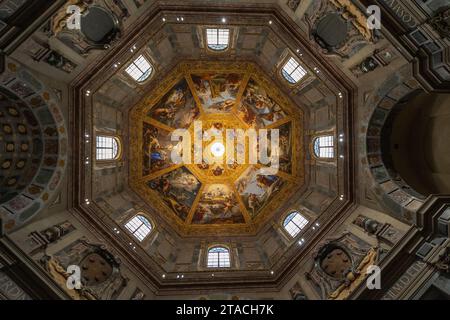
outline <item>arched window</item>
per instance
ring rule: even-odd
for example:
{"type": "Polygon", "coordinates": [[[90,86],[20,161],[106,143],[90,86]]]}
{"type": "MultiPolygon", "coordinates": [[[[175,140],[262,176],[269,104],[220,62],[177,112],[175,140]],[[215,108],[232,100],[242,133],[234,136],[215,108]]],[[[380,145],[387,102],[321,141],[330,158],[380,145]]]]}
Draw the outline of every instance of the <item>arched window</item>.
{"type": "Polygon", "coordinates": [[[283,76],[289,83],[294,84],[298,83],[302,78],[306,76],[307,72],[300,64],[299,62],[292,57],[289,58],[289,59],[284,66],[283,65],[282,72],[283,76]]]}
{"type": "Polygon", "coordinates": [[[334,137],[330,135],[326,136],[322,136],[315,138],[314,143],[314,153],[316,157],[321,158],[333,158],[334,156],[334,137]]]}
{"type": "Polygon", "coordinates": [[[208,250],[207,265],[208,268],[229,268],[230,266],[230,256],[229,251],[227,248],[223,247],[214,247],[208,250]]]}
{"type": "Polygon", "coordinates": [[[125,70],[129,76],[131,76],[134,80],[138,82],[142,82],[149,78],[153,70],[152,66],[146,58],[142,55],[138,56],[133,62],[128,65],[125,70]]]}
{"type": "Polygon", "coordinates": [[[298,212],[294,211],[286,217],[283,223],[285,230],[289,233],[292,238],[296,237],[303,228],[308,224],[308,220],[304,217],[298,212]]]}
{"type": "Polygon", "coordinates": [[[96,138],[96,159],[99,160],[114,160],[118,158],[119,152],[119,144],[117,138],[110,136],[104,136],[98,135],[96,138]]]}
{"type": "Polygon", "coordinates": [[[148,219],[141,215],[136,215],[136,216],[129,220],[125,225],[126,229],[138,240],[141,241],[145,239],[150,233],[152,229],[152,225],[148,219]]]}
{"type": "Polygon", "coordinates": [[[228,48],[230,31],[229,29],[214,29],[208,28],[207,30],[206,28],[207,43],[208,47],[213,50],[218,51],[222,51],[228,48]]]}

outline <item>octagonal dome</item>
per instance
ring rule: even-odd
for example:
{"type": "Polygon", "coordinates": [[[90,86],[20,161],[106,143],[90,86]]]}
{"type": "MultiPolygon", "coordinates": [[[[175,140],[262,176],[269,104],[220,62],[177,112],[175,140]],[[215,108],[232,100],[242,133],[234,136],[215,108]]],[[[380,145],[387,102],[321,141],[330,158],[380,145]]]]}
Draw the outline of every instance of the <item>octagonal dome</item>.
{"type": "Polygon", "coordinates": [[[286,199],[302,186],[304,165],[302,124],[303,112],[280,92],[276,87],[254,64],[245,62],[234,63],[224,62],[183,62],[171,71],[158,87],[151,91],[130,113],[130,185],[142,198],[164,218],[177,224],[182,233],[197,235],[218,234],[239,234],[254,233],[263,222],[268,220],[286,199]],[[266,137],[269,145],[272,139],[272,132],[275,128],[278,135],[279,168],[272,174],[263,171],[273,164],[250,161],[250,149],[258,147],[262,134],[266,137]],[[182,147],[182,142],[171,135],[184,128],[189,135],[191,162],[178,163],[171,158],[172,152],[182,147]],[[208,160],[194,161],[198,138],[204,155],[214,146],[222,149],[220,155],[208,160]],[[252,145],[248,133],[250,128],[260,135],[256,146],[252,145]],[[238,131],[245,137],[244,143],[237,141],[238,131]],[[233,139],[229,141],[227,134],[233,131],[233,139]],[[210,130],[214,130],[220,135],[212,136],[210,130]],[[226,156],[233,154],[231,161],[226,156]]]}

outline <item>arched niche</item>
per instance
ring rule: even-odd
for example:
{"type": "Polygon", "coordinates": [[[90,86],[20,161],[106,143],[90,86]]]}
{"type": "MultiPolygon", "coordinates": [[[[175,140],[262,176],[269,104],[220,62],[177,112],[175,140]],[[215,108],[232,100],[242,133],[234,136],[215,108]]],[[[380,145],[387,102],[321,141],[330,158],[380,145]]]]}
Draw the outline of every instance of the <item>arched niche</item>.
{"type": "Polygon", "coordinates": [[[7,60],[5,70],[0,76],[0,122],[3,138],[1,142],[2,156],[0,165],[1,187],[2,193],[0,199],[0,217],[4,230],[8,232],[19,227],[39,213],[51,200],[56,192],[65,172],[67,152],[67,132],[63,116],[58,104],[50,90],[32,74],[13,60],[7,60]]]}
{"type": "Polygon", "coordinates": [[[426,93],[419,90],[407,96],[393,108],[387,119],[381,134],[382,142],[382,153],[384,162],[393,170],[416,192],[425,197],[431,194],[450,194],[450,145],[449,141],[450,133],[450,94],[440,94],[426,93]]]}
{"type": "Polygon", "coordinates": [[[449,193],[449,162],[448,158],[449,148],[445,142],[450,122],[449,95],[428,93],[413,84],[414,80],[407,80],[393,85],[380,96],[376,106],[370,118],[365,139],[368,168],[374,179],[374,190],[382,202],[391,209],[395,216],[409,223],[415,223],[415,214],[427,197],[433,194],[449,193]]]}

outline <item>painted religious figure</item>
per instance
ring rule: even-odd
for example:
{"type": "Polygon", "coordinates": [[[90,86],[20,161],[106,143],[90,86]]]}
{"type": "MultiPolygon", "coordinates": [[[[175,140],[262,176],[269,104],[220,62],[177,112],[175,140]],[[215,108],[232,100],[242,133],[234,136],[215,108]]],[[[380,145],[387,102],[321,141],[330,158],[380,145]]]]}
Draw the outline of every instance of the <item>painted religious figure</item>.
{"type": "Polygon", "coordinates": [[[172,171],[148,182],[149,187],[159,193],[164,201],[176,214],[179,217],[184,221],[186,219],[200,188],[201,184],[195,176],[186,168],[182,167],[172,171]]]}
{"type": "Polygon", "coordinates": [[[291,122],[282,125],[278,128],[279,130],[279,170],[289,174],[293,173],[292,172],[292,147],[293,149],[292,142],[293,144],[291,122]]]}
{"type": "Polygon", "coordinates": [[[192,79],[194,83],[197,94],[206,113],[226,113],[230,112],[236,102],[236,98],[243,78],[241,74],[232,73],[230,74],[214,74],[192,75],[192,79]]]}
{"type": "Polygon", "coordinates": [[[195,118],[196,119],[199,115],[199,110],[195,102],[192,94],[185,79],[183,79],[175,85],[150,111],[148,115],[152,118],[166,125],[176,129],[184,128],[188,128],[195,118]]]}
{"type": "Polygon", "coordinates": [[[172,165],[170,158],[171,153],[173,148],[176,146],[177,142],[172,142],[170,138],[170,132],[144,122],[143,125],[143,175],[147,175],[164,169],[172,165]]]}
{"type": "Polygon", "coordinates": [[[243,95],[241,103],[238,108],[239,116],[243,121],[252,127],[261,128],[272,124],[286,117],[286,113],[282,109],[268,94],[265,89],[252,79],[250,79],[243,95]]]}
{"type": "Polygon", "coordinates": [[[261,211],[270,200],[274,197],[284,184],[284,181],[280,177],[273,175],[258,175],[258,169],[252,167],[247,169],[235,183],[236,188],[242,200],[251,216],[254,217],[261,211]]]}
{"type": "Polygon", "coordinates": [[[238,203],[234,193],[228,185],[222,184],[213,184],[207,186],[203,191],[193,219],[193,224],[221,224],[244,223],[244,219],[238,203]]]}

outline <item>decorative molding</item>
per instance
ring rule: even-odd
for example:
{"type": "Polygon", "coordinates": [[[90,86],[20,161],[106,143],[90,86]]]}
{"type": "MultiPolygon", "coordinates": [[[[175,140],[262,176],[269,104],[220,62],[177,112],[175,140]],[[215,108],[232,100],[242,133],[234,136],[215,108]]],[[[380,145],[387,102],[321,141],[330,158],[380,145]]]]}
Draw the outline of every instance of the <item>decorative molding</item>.
{"type": "Polygon", "coordinates": [[[305,273],[306,279],[312,283],[313,287],[322,299],[340,300],[347,299],[351,294],[366,278],[366,271],[369,266],[377,264],[379,254],[379,250],[375,247],[371,247],[360,239],[346,231],[340,236],[324,241],[313,254],[314,264],[310,271],[305,273]]]}

